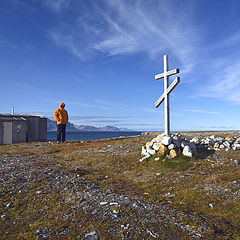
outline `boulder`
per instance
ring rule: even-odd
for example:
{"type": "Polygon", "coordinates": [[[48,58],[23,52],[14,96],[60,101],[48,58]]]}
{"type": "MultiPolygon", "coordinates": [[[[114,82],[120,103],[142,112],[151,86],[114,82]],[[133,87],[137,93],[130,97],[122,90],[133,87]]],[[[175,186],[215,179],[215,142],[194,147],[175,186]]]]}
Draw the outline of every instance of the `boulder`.
{"type": "Polygon", "coordinates": [[[166,155],[168,153],[168,149],[165,145],[161,144],[159,148],[158,153],[160,155],[166,155]]]}
{"type": "Polygon", "coordinates": [[[192,151],[190,147],[186,145],[183,149],[182,155],[183,154],[185,156],[190,157],[194,156],[193,155],[192,151]]]}
{"type": "Polygon", "coordinates": [[[164,136],[161,141],[162,144],[166,146],[167,146],[172,142],[172,138],[168,136],[164,136]]]}

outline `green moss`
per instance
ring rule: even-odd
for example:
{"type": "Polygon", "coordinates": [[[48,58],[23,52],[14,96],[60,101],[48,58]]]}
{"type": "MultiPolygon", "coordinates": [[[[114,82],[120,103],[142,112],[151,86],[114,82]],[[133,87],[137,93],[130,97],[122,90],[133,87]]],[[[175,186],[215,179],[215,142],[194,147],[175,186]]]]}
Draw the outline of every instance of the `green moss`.
{"type": "Polygon", "coordinates": [[[177,171],[180,171],[187,170],[192,164],[189,158],[183,156],[179,156],[173,159],[167,157],[154,155],[155,156],[152,156],[148,159],[147,160],[148,165],[155,168],[165,168],[177,171]],[[159,157],[159,160],[157,161],[156,162],[155,158],[159,157]]]}

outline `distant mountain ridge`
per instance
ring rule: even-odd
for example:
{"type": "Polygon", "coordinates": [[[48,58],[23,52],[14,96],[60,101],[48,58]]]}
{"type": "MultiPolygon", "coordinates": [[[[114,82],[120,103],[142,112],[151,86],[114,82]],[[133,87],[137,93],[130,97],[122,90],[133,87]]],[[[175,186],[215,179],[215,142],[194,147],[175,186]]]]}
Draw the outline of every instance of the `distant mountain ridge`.
{"type": "MultiPolygon", "coordinates": [[[[121,131],[132,131],[134,130],[123,128],[119,128],[112,126],[98,127],[82,125],[76,125],[68,121],[66,130],[69,131],[77,132],[96,131],[109,131],[114,132],[121,131]]],[[[57,131],[57,122],[53,120],[47,119],[47,131],[57,131]]]]}

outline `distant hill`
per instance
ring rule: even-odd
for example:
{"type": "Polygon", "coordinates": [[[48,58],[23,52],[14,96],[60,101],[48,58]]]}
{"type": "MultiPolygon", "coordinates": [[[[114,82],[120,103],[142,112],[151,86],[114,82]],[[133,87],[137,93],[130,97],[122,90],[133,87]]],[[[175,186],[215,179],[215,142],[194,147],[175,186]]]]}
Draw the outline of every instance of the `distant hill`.
{"type": "MultiPolygon", "coordinates": [[[[70,131],[77,132],[95,131],[109,131],[113,132],[124,131],[132,131],[134,130],[123,128],[119,128],[112,126],[98,127],[82,125],[76,125],[68,121],[66,130],[70,132],[70,131]]],[[[47,119],[47,131],[57,131],[57,122],[53,120],[47,119]]]]}

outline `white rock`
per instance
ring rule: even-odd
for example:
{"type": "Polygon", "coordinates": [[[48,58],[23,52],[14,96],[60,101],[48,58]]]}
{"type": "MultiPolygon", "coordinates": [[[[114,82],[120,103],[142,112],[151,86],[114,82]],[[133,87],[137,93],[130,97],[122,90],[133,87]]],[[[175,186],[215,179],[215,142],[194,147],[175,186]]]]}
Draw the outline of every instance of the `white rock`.
{"type": "Polygon", "coordinates": [[[225,147],[222,143],[219,147],[220,149],[224,149],[225,147]]]}
{"type": "Polygon", "coordinates": [[[213,136],[212,134],[209,138],[214,140],[215,138],[214,134],[213,136]]]}
{"type": "Polygon", "coordinates": [[[140,159],[139,158],[139,162],[143,162],[143,161],[151,156],[148,152],[147,155],[146,155],[140,159]]]}
{"type": "Polygon", "coordinates": [[[227,141],[226,140],[223,144],[225,147],[230,148],[231,144],[227,141]]]}
{"type": "Polygon", "coordinates": [[[142,150],[141,154],[143,155],[146,155],[147,153],[147,151],[145,147],[143,145],[142,150]]]}
{"type": "Polygon", "coordinates": [[[183,149],[183,152],[182,152],[184,156],[191,157],[193,156],[191,148],[189,146],[185,146],[183,149]]]}
{"type": "Polygon", "coordinates": [[[161,142],[160,144],[160,142],[155,142],[152,147],[155,151],[158,151],[160,147],[161,142]]]}
{"type": "Polygon", "coordinates": [[[193,139],[192,138],[190,142],[192,142],[196,144],[199,144],[200,143],[200,139],[195,137],[193,139]]]}
{"type": "Polygon", "coordinates": [[[108,202],[100,202],[100,205],[103,206],[108,204],[108,202]]]}
{"type": "Polygon", "coordinates": [[[150,146],[147,146],[146,148],[147,152],[151,155],[153,155],[157,152],[150,146]]]}
{"type": "Polygon", "coordinates": [[[158,157],[153,160],[158,161],[159,161],[160,158],[158,157]]]}
{"type": "Polygon", "coordinates": [[[170,150],[175,148],[176,147],[172,142],[169,146],[168,144],[168,149],[170,150]]]}
{"type": "Polygon", "coordinates": [[[166,146],[167,146],[172,142],[172,138],[168,136],[164,136],[161,141],[162,144],[166,146]]]}
{"type": "Polygon", "coordinates": [[[153,143],[157,142],[157,137],[156,137],[152,139],[151,142],[153,143]]]}
{"type": "Polygon", "coordinates": [[[238,165],[239,165],[239,161],[238,160],[234,160],[234,163],[238,165]]]}
{"type": "Polygon", "coordinates": [[[235,150],[239,150],[240,148],[240,144],[236,143],[233,144],[233,145],[235,148],[235,150]]]}
{"type": "Polygon", "coordinates": [[[205,140],[205,144],[213,146],[215,143],[216,142],[212,139],[208,138],[206,139],[205,140]]]}
{"type": "Polygon", "coordinates": [[[156,142],[162,143],[161,142],[161,141],[164,136],[164,134],[161,134],[156,137],[156,142]]]}

